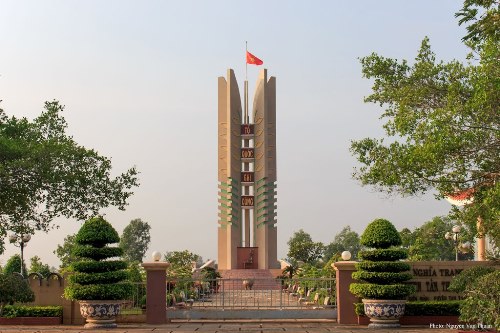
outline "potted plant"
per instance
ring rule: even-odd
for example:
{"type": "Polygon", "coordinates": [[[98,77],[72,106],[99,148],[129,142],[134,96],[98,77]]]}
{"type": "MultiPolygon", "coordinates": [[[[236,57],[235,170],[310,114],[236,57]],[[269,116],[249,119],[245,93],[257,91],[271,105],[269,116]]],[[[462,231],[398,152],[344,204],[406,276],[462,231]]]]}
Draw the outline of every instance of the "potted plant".
{"type": "Polygon", "coordinates": [[[371,249],[359,252],[359,257],[363,260],[355,265],[357,270],[351,277],[362,282],[350,284],[351,293],[362,298],[365,313],[371,320],[369,327],[377,328],[400,327],[399,318],[403,315],[407,296],[415,292],[415,286],[402,283],[412,278],[409,265],[399,260],[407,258],[407,251],[401,248],[395,248],[403,243],[399,234],[391,222],[384,219],[376,219],[368,225],[361,237],[360,244],[371,249]]]}
{"type": "Polygon", "coordinates": [[[120,310],[122,302],[132,294],[132,284],[127,281],[128,275],[126,271],[127,263],[121,260],[109,260],[109,258],[121,256],[123,252],[121,248],[108,246],[108,244],[119,243],[119,237],[112,225],[101,217],[96,217],[85,222],[75,237],[75,247],[72,252],[79,260],[70,265],[75,273],[69,276],[69,285],[65,289],[64,295],[67,299],[79,301],[81,314],[87,321],[85,328],[112,328],[116,327],[115,319],[120,310]]]}

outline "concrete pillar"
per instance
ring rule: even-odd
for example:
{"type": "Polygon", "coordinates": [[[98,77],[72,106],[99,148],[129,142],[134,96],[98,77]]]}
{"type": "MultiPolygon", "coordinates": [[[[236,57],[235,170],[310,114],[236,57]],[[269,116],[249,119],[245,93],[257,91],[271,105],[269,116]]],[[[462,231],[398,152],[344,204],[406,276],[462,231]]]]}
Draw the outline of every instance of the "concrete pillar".
{"type": "Polygon", "coordinates": [[[166,270],[171,264],[167,262],[148,262],[141,265],[146,271],[147,276],[146,295],[146,324],[163,324],[168,322],[166,307],[166,270]]]}
{"type": "Polygon", "coordinates": [[[355,281],[352,277],[352,273],[356,270],[354,261],[333,262],[332,266],[336,272],[336,282],[337,304],[337,322],[340,324],[358,324],[357,317],[353,304],[359,302],[359,298],[350,293],[349,288],[350,284],[355,281]]]}

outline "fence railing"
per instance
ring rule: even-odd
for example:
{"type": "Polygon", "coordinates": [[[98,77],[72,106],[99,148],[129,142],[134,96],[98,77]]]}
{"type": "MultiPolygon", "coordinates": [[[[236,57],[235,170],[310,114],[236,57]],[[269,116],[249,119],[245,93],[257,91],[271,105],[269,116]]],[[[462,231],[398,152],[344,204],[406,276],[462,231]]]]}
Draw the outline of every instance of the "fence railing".
{"type": "MultiPolygon", "coordinates": [[[[309,278],[285,279],[255,279],[227,279],[201,280],[188,279],[167,281],[166,306],[172,309],[205,309],[209,310],[270,309],[326,309],[336,307],[335,278],[309,278]]],[[[144,308],[146,303],[146,284],[137,282],[134,294],[128,302],[125,311],[144,308]]]]}

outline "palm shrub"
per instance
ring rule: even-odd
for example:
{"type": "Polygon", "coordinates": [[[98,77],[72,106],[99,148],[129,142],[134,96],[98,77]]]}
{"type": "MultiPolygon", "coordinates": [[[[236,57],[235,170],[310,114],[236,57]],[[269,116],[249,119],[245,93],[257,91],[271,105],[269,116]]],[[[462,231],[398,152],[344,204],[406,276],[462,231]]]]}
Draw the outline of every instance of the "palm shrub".
{"type": "Polygon", "coordinates": [[[350,292],[359,297],[367,299],[383,299],[400,300],[404,299],[409,295],[415,292],[415,286],[404,284],[404,282],[411,279],[410,266],[406,263],[399,260],[407,258],[407,254],[406,250],[396,247],[402,244],[400,235],[392,223],[384,219],[376,219],[368,225],[361,237],[360,241],[361,245],[372,249],[359,252],[358,257],[363,260],[356,264],[357,271],[352,274],[353,279],[361,281],[360,283],[352,283],[350,286],[350,292]]]}
{"type": "Polygon", "coordinates": [[[76,244],[71,253],[78,259],[70,265],[75,274],[69,275],[69,284],[64,293],[65,297],[72,300],[124,300],[132,294],[133,287],[131,283],[127,281],[128,277],[127,268],[127,262],[120,260],[109,260],[110,258],[122,256],[123,252],[122,248],[108,246],[108,244],[119,243],[119,238],[118,234],[111,224],[101,217],[97,217],[86,221],[76,235],[75,240],[76,244]]]}

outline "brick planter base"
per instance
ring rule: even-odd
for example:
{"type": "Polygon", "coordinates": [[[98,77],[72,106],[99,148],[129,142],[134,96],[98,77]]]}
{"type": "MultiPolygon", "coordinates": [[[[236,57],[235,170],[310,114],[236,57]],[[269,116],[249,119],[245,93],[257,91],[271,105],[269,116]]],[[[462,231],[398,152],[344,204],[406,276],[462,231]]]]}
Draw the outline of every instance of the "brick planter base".
{"type": "Polygon", "coordinates": [[[6,318],[0,317],[0,325],[62,325],[62,317],[22,317],[6,318]]]}

